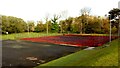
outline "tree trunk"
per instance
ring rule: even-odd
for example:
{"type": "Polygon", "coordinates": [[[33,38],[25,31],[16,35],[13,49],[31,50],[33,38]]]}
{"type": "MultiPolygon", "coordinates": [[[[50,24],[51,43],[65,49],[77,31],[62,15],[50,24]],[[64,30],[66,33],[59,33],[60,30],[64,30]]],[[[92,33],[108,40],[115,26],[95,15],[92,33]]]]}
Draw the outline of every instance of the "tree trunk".
{"type": "Polygon", "coordinates": [[[81,35],[82,33],[82,24],[81,22],[80,33],[81,35]]]}
{"type": "Polygon", "coordinates": [[[63,32],[62,25],[61,23],[61,34],[63,32]]]}
{"type": "Polygon", "coordinates": [[[47,26],[47,35],[48,33],[48,22],[46,22],[47,26]]]}

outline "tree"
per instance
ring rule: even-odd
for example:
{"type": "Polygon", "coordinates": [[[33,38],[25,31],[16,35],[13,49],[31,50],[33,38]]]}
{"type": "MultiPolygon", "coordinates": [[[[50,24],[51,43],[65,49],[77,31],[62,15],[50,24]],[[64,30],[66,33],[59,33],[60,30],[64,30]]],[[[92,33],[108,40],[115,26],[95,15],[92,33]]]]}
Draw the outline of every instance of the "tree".
{"type": "Polygon", "coordinates": [[[85,28],[88,23],[87,19],[91,10],[92,9],[86,7],[82,9],[81,9],[80,13],[81,11],[81,21],[82,21],[81,25],[81,29],[82,29],[81,33],[85,33],[85,28]],[[83,28],[84,28],[84,29],[83,30],[83,28]]]}
{"type": "Polygon", "coordinates": [[[9,28],[10,25],[7,19],[8,19],[7,16],[2,16],[2,33],[6,33],[8,31],[7,28],[9,28]]]}
{"type": "Polygon", "coordinates": [[[61,20],[59,24],[60,24],[60,31],[61,33],[65,33],[66,31],[66,24],[65,20],[61,20]]]}
{"type": "Polygon", "coordinates": [[[27,26],[25,21],[23,19],[14,17],[12,16],[6,16],[2,15],[2,33],[7,33],[5,32],[12,33],[19,33],[27,31],[26,30],[26,26],[27,26]],[[18,26],[18,24],[19,24],[19,25],[18,26]]]}
{"type": "Polygon", "coordinates": [[[82,35],[82,19],[80,15],[78,18],[77,16],[74,20],[75,27],[74,30],[75,28],[77,33],[81,33],[82,35]]]}
{"type": "Polygon", "coordinates": [[[42,23],[42,21],[38,21],[37,24],[37,26],[35,28],[35,32],[44,32],[46,29],[45,24],[42,23]]]}
{"type": "Polygon", "coordinates": [[[27,24],[28,24],[28,28],[29,30],[27,31],[32,32],[33,32],[35,27],[34,21],[28,21],[27,24]]]}
{"type": "Polygon", "coordinates": [[[48,26],[48,31],[51,32],[53,31],[51,31],[52,27],[52,23],[51,20],[48,20],[47,25],[48,23],[49,28],[48,26]]]}
{"type": "Polygon", "coordinates": [[[104,33],[108,34],[109,32],[109,20],[107,19],[102,19],[103,25],[102,29],[104,30],[104,33]]]}
{"type": "Polygon", "coordinates": [[[117,30],[116,26],[114,26],[111,31],[112,33],[113,34],[117,32],[117,30]]]}
{"type": "Polygon", "coordinates": [[[120,15],[120,9],[116,8],[114,8],[108,12],[110,14],[109,17],[110,20],[115,18],[116,17],[118,16],[116,15],[120,15]]]}
{"type": "Polygon", "coordinates": [[[68,33],[72,32],[72,27],[73,19],[75,18],[69,17],[68,19],[62,20],[60,22],[60,26],[61,30],[60,28],[61,33],[68,33]]]}
{"type": "Polygon", "coordinates": [[[67,19],[68,15],[68,11],[66,10],[65,10],[61,12],[60,15],[62,20],[61,20],[59,24],[60,26],[60,33],[63,33],[64,30],[62,29],[65,27],[64,24],[65,26],[64,22],[66,21],[63,20],[67,19]]]}
{"type": "Polygon", "coordinates": [[[72,17],[68,17],[70,18],[66,19],[67,27],[67,33],[71,32],[72,28],[71,30],[71,25],[73,21],[73,18],[72,17]]]}
{"type": "Polygon", "coordinates": [[[54,14],[53,19],[51,19],[52,23],[52,32],[58,32],[59,30],[59,28],[58,19],[62,16],[54,14]]]}
{"type": "MultiPolygon", "coordinates": [[[[120,9],[116,8],[114,8],[107,13],[111,14],[109,16],[109,20],[115,19],[116,17],[120,15],[120,9]]],[[[120,26],[119,19],[117,20],[116,18],[116,21],[112,21],[111,24],[112,22],[112,29],[115,25],[117,29],[118,31],[120,28],[119,24],[120,26]]]]}

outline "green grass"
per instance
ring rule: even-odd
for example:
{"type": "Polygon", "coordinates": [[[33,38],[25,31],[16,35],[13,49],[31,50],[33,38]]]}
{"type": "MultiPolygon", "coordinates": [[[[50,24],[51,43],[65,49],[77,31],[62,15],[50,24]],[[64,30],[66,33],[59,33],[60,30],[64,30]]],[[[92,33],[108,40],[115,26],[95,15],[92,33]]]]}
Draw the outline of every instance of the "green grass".
{"type": "MultiPolygon", "coordinates": [[[[29,32],[30,33],[27,32],[25,33],[17,33],[5,35],[0,35],[0,39],[5,40],[9,39],[14,40],[16,40],[22,38],[27,38],[36,37],[49,36],[61,35],[63,34],[57,33],[51,33],[47,34],[45,33],[41,33],[29,32]]],[[[87,35],[100,36],[109,36],[109,34],[81,34],[83,35],[87,35]]]]}
{"type": "Polygon", "coordinates": [[[28,38],[35,37],[48,36],[60,35],[62,34],[56,33],[48,33],[50,34],[42,33],[36,33],[32,32],[28,33],[27,32],[25,33],[18,33],[5,35],[0,35],[0,39],[5,40],[9,39],[14,40],[16,40],[22,38],[28,38]]]}
{"type": "MultiPolygon", "coordinates": [[[[110,34],[79,34],[80,35],[86,35],[97,36],[110,36],[110,34]]],[[[118,34],[111,34],[113,36],[118,36],[118,34]]]]}
{"type": "Polygon", "coordinates": [[[112,46],[105,47],[103,46],[108,45],[108,43],[100,47],[96,47],[95,49],[91,50],[82,50],[78,52],[68,55],[64,57],[62,57],[60,58],[49,62],[38,66],[34,68],[40,68],[42,66],[118,66],[118,44],[120,44],[120,42],[118,42],[118,38],[117,40],[113,40],[110,44],[112,46]]]}

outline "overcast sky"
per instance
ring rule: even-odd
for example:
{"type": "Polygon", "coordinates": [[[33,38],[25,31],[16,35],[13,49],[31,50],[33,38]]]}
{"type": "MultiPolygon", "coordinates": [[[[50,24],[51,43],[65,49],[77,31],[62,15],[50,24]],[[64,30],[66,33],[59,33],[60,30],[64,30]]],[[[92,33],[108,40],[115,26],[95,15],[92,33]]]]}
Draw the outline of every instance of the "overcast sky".
{"type": "Polygon", "coordinates": [[[62,12],[63,11],[67,11],[67,15],[70,16],[74,17],[79,15],[80,13],[80,9],[85,8],[83,7],[87,7],[91,8],[91,15],[94,15],[103,16],[108,13],[108,11],[112,9],[113,8],[117,8],[118,6],[118,1],[120,1],[120,0],[0,0],[0,14],[5,15],[19,17],[25,20],[25,21],[30,20],[38,21],[39,20],[44,20],[45,17],[48,13],[50,18],[52,16],[54,15],[52,14],[58,14],[62,12]]]}

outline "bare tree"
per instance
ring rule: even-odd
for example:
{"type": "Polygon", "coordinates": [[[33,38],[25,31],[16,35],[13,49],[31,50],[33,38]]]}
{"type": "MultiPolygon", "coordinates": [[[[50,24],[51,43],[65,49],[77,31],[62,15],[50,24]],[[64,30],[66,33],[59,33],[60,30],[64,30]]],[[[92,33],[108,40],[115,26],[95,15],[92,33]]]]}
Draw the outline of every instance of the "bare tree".
{"type": "MultiPolygon", "coordinates": [[[[68,16],[68,11],[66,10],[62,11],[61,10],[60,16],[61,14],[61,17],[63,20],[67,18],[68,16]]],[[[63,33],[63,22],[62,20],[60,24],[59,22],[60,26],[60,30],[62,31],[59,32],[63,33]]]]}
{"type": "Polygon", "coordinates": [[[86,8],[82,8],[80,11],[80,14],[83,15],[89,15],[91,11],[91,8],[85,7],[86,8]]]}
{"type": "Polygon", "coordinates": [[[80,33],[82,34],[84,32],[85,33],[85,26],[84,28],[83,30],[83,25],[86,26],[84,25],[89,22],[88,21],[87,19],[91,11],[91,8],[85,7],[86,8],[82,8],[80,11],[81,17],[82,20],[80,21],[82,21],[80,31],[81,29],[80,33]]]}
{"type": "Polygon", "coordinates": [[[62,10],[60,14],[62,19],[66,19],[68,16],[68,11],[66,10],[63,11],[62,10]]]}

